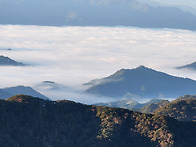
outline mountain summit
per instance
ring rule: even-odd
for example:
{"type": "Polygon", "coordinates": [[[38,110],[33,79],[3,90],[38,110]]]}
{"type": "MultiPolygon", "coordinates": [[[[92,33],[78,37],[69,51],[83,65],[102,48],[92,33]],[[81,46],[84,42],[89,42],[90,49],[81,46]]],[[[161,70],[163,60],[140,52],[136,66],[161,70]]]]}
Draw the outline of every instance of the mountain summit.
{"type": "Polygon", "coordinates": [[[17,86],[13,87],[9,87],[1,89],[0,90],[0,99],[6,99],[14,95],[22,94],[25,95],[23,94],[27,95],[30,95],[34,97],[38,97],[46,100],[49,100],[49,98],[48,98],[32,88],[28,86],[17,86]]]}
{"type": "Polygon", "coordinates": [[[12,59],[8,57],[2,56],[1,54],[0,59],[0,66],[25,66],[25,64],[18,62],[17,62],[12,59]]]}
{"type": "Polygon", "coordinates": [[[86,91],[93,94],[106,96],[120,98],[125,97],[137,97],[154,98],[159,97],[163,98],[179,97],[180,95],[191,94],[195,94],[196,92],[196,81],[187,78],[183,78],[174,76],[148,68],[144,66],[140,66],[134,69],[122,69],[118,71],[112,75],[104,78],[102,79],[94,80],[90,82],[85,84],[86,85],[90,87],[86,90],[86,91]]]}
{"type": "Polygon", "coordinates": [[[196,70],[196,62],[192,62],[194,63],[189,64],[182,66],[176,68],[178,69],[182,69],[186,68],[196,70]]]}

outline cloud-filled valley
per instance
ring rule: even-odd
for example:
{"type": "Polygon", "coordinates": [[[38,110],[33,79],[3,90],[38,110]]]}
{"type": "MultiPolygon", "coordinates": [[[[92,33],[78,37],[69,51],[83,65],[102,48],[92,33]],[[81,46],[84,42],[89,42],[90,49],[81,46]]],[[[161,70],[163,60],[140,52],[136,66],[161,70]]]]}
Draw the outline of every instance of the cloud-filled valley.
{"type": "Polygon", "coordinates": [[[196,51],[196,33],[192,31],[165,29],[144,29],[129,27],[57,27],[35,26],[5,25],[0,25],[0,33],[0,55],[7,56],[19,62],[32,65],[23,67],[1,66],[0,74],[1,88],[10,86],[23,85],[35,86],[37,84],[45,80],[54,81],[61,84],[76,87],[93,79],[102,78],[112,74],[122,68],[134,68],[140,65],[144,65],[148,67],[174,75],[191,78],[196,80],[195,72],[190,70],[177,70],[175,67],[181,66],[195,61],[196,51]],[[3,50],[10,48],[13,50],[3,50]]]}
{"type": "Polygon", "coordinates": [[[90,147],[111,146],[115,147],[142,146],[159,146],[163,147],[170,146],[196,146],[196,128],[196,0],[172,0],[80,0],[0,0],[0,113],[1,117],[0,122],[1,129],[0,134],[0,146],[10,147],[61,146],[77,147],[84,146],[90,147]]]}

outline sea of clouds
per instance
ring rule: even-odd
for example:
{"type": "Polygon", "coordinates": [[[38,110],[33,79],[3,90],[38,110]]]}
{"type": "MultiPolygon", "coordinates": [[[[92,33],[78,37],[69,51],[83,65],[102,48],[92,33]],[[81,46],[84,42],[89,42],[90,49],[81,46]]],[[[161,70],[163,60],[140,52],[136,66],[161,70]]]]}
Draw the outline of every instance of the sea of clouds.
{"type": "MultiPolygon", "coordinates": [[[[133,68],[142,65],[177,76],[191,78],[196,80],[196,71],[188,70],[177,70],[175,67],[191,63],[196,61],[196,32],[184,30],[160,29],[145,29],[129,27],[73,27],[69,26],[61,27],[35,26],[9,25],[0,25],[0,55],[7,56],[19,62],[22,62],[29,65],[24,67],[2,66],[0,68],[0,88],[19,85],[28,85],[32,87],[41,82],[47,80],[77,88],[84,83],[88,82],[93,79],[102,78],[112,74],[118,70],[124,68],[133,68]],[[13,50],[4,50],[9,48],[13,50]]],[[[69,96],[62,92],[58,97],[64,98],[69,96]]],[[[69,99],[78,100],[74,96],[69,99]]],[[[53,93],[52,99],[57,99],[53,93]]],[[[84,101],[87,103],[88,99],[84,101]]],[[[85,102],[80,99],[80,101],[85,102]]]]}

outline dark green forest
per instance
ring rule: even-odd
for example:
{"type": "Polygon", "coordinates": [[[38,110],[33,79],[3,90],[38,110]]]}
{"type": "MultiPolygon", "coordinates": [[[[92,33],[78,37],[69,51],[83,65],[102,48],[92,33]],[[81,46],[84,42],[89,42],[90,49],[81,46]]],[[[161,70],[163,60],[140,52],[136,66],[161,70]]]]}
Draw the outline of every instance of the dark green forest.
{"type": "Polygon", "coordinates": [[[44,100],[24,95],[17,95],[5,100],[0,100],[0,146],[3,147],[126,147],[130,146],[137,147],[159,146],[166,147],[170,146],[183,147],[185,146],[190,147],[194,147],[196,144],[196,122],[185,122],[176,120],[176,119],[156,114],[154,115],[135,112],[125,109],[104,107],[100,106],[86,105],[65,100],[59,101],[54,101],[44,100]]]}

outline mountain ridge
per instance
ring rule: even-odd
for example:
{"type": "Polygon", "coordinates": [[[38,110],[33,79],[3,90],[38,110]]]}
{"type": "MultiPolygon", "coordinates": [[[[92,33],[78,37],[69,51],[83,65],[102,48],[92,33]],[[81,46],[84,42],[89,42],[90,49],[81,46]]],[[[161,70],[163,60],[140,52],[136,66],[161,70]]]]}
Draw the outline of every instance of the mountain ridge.
{"type": "Polygon", "coordinates": [[[164,106],[160,104],[164,103],[165,106],[166,104],[170,102],[168,100],[158,99],[152,99],[144,103],[140,103],[131,99],[121,99],[123,100],[116,101],[105,103],[96,103],[92,105],[101,106],[114,107],[119,108],[123,108],[139,112],[146,113],[153,113],[155,109],[156,109],[162,106],[164,106]],[[151,109],[150,109],[152,105],[156,106],[156,108],[154,107],[151,109]]]}
{"type": "Polygon", "coordinates": [[[31,0],[27,1],[22,1],[17,3],[17,4],[11,1],[5,2],[0,6],[0,14],[1,24],[28,25],[53,26],[117,26],[129,26],[145,28],[168,28],[181,29],[196,30],[196,16],[188,12],[186,12],[176,7],[171,7],[162,6],[156,7],[143,3],[134,0],[122,1],[115,0],[113,1],[94,1],[90,0],[78,1],[74,1],[70,0],[65,4],[62,0],[55,3],[50,0],[46,3],[44,1],[31,0]],[[34,9],[38,9],[35,13],[34,9]],[[53,12],[49,11],[53,8],[53,12]],[[39,4],[39,7],[36,5],[39,4]],[[17,5],[17,7],[14,6],[17,5]]]}
{"type": "Polygon", "coordinates": [[[88,86],[88,89],[85,91],[92,94],[107,96],[110,97],[117,97],[115,98],[122,97],[126,97],[126,95],[130,98],[134,97],[151,98],[157,98],[155,97],[164,98],[173,98],[178,97],[182,95],[189,94],[194,95],[196,90],[196,81],[186,78],[178,77],[171,75],[145,67],[146,66],[140,66],[134,69],[122,69],[107,77],[101,79],[93,80],[88,83],[85,83],[85,86],[88,86]]]}
{"type": "Polygon", "coordinates": [[[57,101],[49,101],[37,98],[37,99],[30,96],[18,95],[6,100],[0,100],[0,116],[1,114],[0,125],[1,130],[0,135],[0,145],[8,147],[14,147],[21,146],[26,147],[43,146],[64,146],[69,145],[69,147],[76,147],[90,146],[99,147],[101,146],[106,147],[110,146],[117,147],[121,146],[125,147],[132,146],[147,146],[151,147],[158,146],[181,146],[186,145],[191,146],[196,143],[195,136],[196,123],[192,122],[181,122],[172,118],[156,115],[144,114],[123,109],[97,106],[90,105],[86,105],[65,100],[57,101]]]}
{"type": "Polygon", "coordinates": [[[22,94],[25,95],[30,95],[36,97],[38,97],[44,99],[49,100],[49,98],[43,95],[29,86],[25,86],[19,85],[21,86],[9,87],[0,89],[0,99],[6,99],[14,95],[22,94]]]}
{"type": "Polygon", "coordinates": [[[11,94],[7,92],[2,90],[1,88],[0,90],[0,97],[1,99],[5,99],[11,97],[12,95],[11,94]]]}
{"type": "Polygon", "coordinates": [[[24,66],[26,65],[20,62],[17,62],[14,60],[8,57],[1,55],[0,58],[0,66],[24,66]]]}
{"type": "Polygon", "coordinates": [[[183,65],[185,66],[180,66],[176,68],[178,69],[182,69],[186,68],[196,70],[196,62],[192,62],[194,63],[183,65]]]}
{"type": "Polygon", "coordinates": [[[196,123],[196,95],[184,95],[186,96],[182,96],[175,100],[157,109],[154,113],[161,115],[163,115],[171,117],[177,119],[181,121],[195,121],[196,123]]]}

